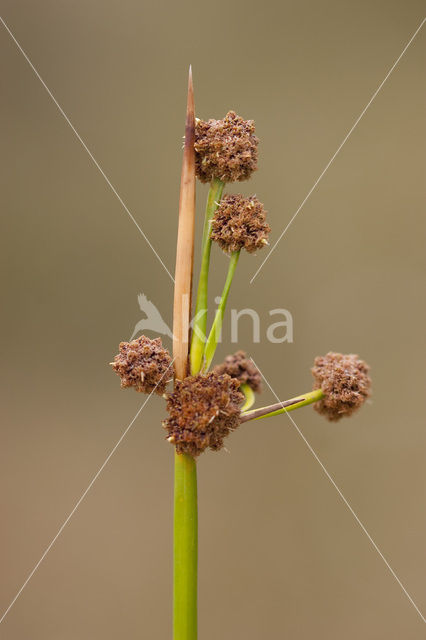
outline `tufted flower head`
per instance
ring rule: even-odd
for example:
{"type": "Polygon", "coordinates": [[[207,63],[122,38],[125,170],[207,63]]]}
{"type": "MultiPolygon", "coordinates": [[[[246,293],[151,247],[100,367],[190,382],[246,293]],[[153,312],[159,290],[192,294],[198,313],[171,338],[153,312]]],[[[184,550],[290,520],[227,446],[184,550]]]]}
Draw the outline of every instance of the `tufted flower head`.
{"type": "Polygon", "coordinates": [[[121,378],[121,388],[134,387],[138,392],[149,393],[154,391],[159,394],[163,394],[167,384],[173,377],[172,360],[168,350],[163,347],[161,337],[151,340],[143,335],[130,342],[121,342],[119,346],[119,354],[115,356],[114,361],[111,365],[114,370],[121,378]]]}
{"type": "Polygon", "coordinates": [[[311,370],[315,380],[314,389],[321,389],[325,397],[314,405],[315,410],[332,421],[336,421],[345,416],[349,416],[359,408],[371,394],[371,380],[369,376],[369,366],[355,354],[344,355],[337,353],[329,352],[327,355],[315,358],[314,366],[311,370]]]}
{"type": "Polygon", "coordinates": [[[253,362],[244,351],[240,350],[234,354],[226,356],[224,362],[214,367],[213,371],[218,374],[226,374],[233,378],[237,379],[242,384],[247,384],[255,392],[261,393],[261,374],[253,362]]]}
{"type": "Polygon", "coordinates": [[[175,445],[178,453],[187,453],[195,457],[208,448],[218,450],[222,448],[224,438],[240,425],[240,406],[245,397],[238,391],[239,385],[238,381],[227,376],[211,372],[188,377],[181,381],[176,380],[174,392],[168,396],[167,407],[169,417],[162,423],[168,434],[168,441],[175,445]]]}
{"type": "Polygon", "coordinates": [[[211,238],[218,243],[222,250],[231,253],[245,248],[247,252],[252,253],[266,245],[270,227],[266,221],[266,212],[262,203],[254,195],[247,198],[240,194],[230,194],[223,197],[216,211],[211,223],[211,238]]]}
{"type": "Polygon", "coordinates": [[[257,168],[257,153],[258,139],[255,135],[255,126],[253,120],[245,120],[230,110],[222,120],[211,119],[207,121],[197,120],[195,131],[195,156],[197,177],[203,182],[210,182],[214,177],[226,182],[230,182],[247,180],[257,168]]]}

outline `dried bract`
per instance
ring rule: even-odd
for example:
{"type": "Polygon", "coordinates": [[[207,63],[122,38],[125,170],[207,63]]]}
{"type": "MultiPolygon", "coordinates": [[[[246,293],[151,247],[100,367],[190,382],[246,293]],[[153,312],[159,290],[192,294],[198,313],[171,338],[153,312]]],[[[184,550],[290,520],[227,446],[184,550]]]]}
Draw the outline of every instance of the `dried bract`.
{"type": "Polygon", "coordinates": [[[254,196],[246,198],[240,194],[230,194],[224,196],[217,209],[211,223],[211,238],[228,254],[245,248],[250,254],[267,245],[268,235],[271,229],[266,220],[266,212],[262,203],[254,196]]]}
{"type": "Polygon", "coordinates": [[[217,120],[211,119],[207,121],[197,120],[195,134],[196,169],[197,177],[203,182],[210,182],[214,177],[226,182],[230,182],[247,180],[257,168],[257,153],[258,139],[255,135],[255,126],[253,120],[245,120],[230,110],[223,119],[217,120]]]}
{"type": "Polygon", "coordinates": [[[314,389],[321,389],[325,397],[314,405],[315,410],[332,421],[336,421],[344,416],[348,416],[361,407],[364,402],[371,394],[371,380],[369,376],[369,366],[355,354],[344,355],[337,353],[330,352],[326,355],[315,359],[314,366],[311,370],[315,380],[314,389]]]}
{"type": "Polygon", "coordinates": [[[168,434],[168,440],[175,445],[178,453],[186,453],[195,457],[208,448],[215,450],[222,448],[224,438],[240,425],[240,406],[244,399],[244,395],[238,391],[239,382],[226,375],[220,375],[214,372],[188,377],[181,381],[176,380],[174,392],[168,396],[167,407],[169,417],[162,423],[168,434]]]}
{"type": "Polygon", "coordinates": [[[163,394],[167,384],[173,377],[172,360],[168,350],[163,347],[161,337],[151,340],[143,335],[130,342],[121,342],[119,346],[119,354],[115,356],[114,361],[111,365],[114,370],[121,378],[121,388],[134,387],[138,392],[149,393],[154,391],[159,394],[163,394]]]}
{"type": "Polygon", "coordinates": [[[233,378],[239,380],[240,384],[247,384],[255,392],[260,393],[262,387],[261,383],[262,377],[259,371],[253,362],[244,351],[240,350],[233,354],[226,357],[223,363],[214,367],[213,371],[218,374],[226,374],[233,378]]]}

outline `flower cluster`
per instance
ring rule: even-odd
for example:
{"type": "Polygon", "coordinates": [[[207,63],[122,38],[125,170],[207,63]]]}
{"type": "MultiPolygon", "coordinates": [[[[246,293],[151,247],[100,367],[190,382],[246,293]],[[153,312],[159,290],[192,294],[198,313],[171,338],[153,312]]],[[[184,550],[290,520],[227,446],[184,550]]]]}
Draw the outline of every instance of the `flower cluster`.
{"type": "Polygon", "coordinates": [[[314,389],[321,389],[324,394],[323,398],[314,405],[315,410],[326,417],[331,421],[336,421],[345,416],[349,416],[362,406],[367,398],[371,395],[371,380],[369,376],[369,366],[355,354],[344,355],[339,353],[330,352],[324,356],[317,357],[314,362],[314,366],[311,370],[314,378],[314,389]]]}
{"type": "MultiPolygon", "coordinates": [[[[331,352],[322,357],[316,357],[312,371],[315,390],[287,402],[249,411],[248,407],[254,402],[253,392],[260,392],[262,377],[252,360],[241,350],[226,357],[225,361],[208,372],[215,350],[230,286],[241,249],[252,253],[268,244],[269,227],[264,206],[255,196],[246,197],[240,194],[226,194],[221,199],[224,183],[247,180],[257,167],[257,151],[258,141],[253,120],[244,120],[231,110],[222,120],[196,121],[194,146],[197,177],[203,182],[213,181],[210,194],[218,194],[219,203],[210,196],[206,220],[210,232],[203,244],[203,259],[210,260],[210,241],[216,242],[222,250],[233,255],[224,289],[210,335],[200,346],[195,340],[195,367],[190,353],[191,368],[197,374],[175,381],[174,390],[167,397],[168,418],[162,423],[168,434],[167,440],[174,445],[178,453],[185,453],[195,457],[207,449],[217,450],[223,447],[224,438],[243,422],[279,412],[312,403],[317,411],[332,421],[336,421],[355,412],[370,395],[371,382],[368,365],[354,354],[345,355],[331,352]],[[244,413],[240,409],[245,398],[244,413]]],[[[159,338],[152,340],[142,336],[130,342],[122,342],[111,366],[121,378],[122,388],[133,387],[139,392],[164,394],[168,383],[172,378],[172,359],[159,338]]],[[[207,297],[207,271],[203,270],[200,280],[198,301],[207,297]]],[[[200,308],[198,317],[206,319],[206,309],[200,308]]],[[[194,329],[193,338],[198,335],[194,329]]]]}
{"type": "Polygon", "coordinates": [[[172,360],[168,351],[162,345],[161,337],[151,340],[143,335],[130,342],[121,342],[119,346],[119,353],[111,364],[113,369],[121,378],[121,388],[133,387],[139,392],[148,393],[155,392],[161,395],[165,391],[167,383],[173,378],[172,360]]]}
{"type": "Polygon", "coordinates": [[[218,450],[222,448],[224,438],[240,425],[240,406],[244,398],[243,394],[238,391],[240,385],[237,380],[226,375],[211,372],[188,377],[181,381],[176,380],[174,391],[168,396],[167,405],[169,417],[162,423],[168,434],[168,441],[174,444],[178,453],[186,453],[196,457],[206,449],[218,450]]]}
{"type": "Polygon", "coordinates": [[[213,369],[214,372],[221,375],[226,374],[233,378],[237,379],[242,384],[247,384],[255,392],[260,393],[262,388],[262,377],[259,371],[253,362],[244,351],[240,350],[235,353],[227,356],[222,364],[216,365],[213,369]]]}
{"type": "Polygon", "coordinates": [[[216,211],[211,224],[211,239],[218,243],[223,251],[230,253],[244,249],[251,254],[266,245],[270,228],[266,220],[266,213],[263,205],[255,195],[247,198],[239,194],[230,194],[223,197],[216,211]]]}
{"type": "Polygon", "coordinates": [[[245,120],[230,110],[223,119],[217,120],[211,119],[207,121],[197,120],[195,131],[195,157],[197,177],[203,182],[209,182],[216,178],[223,182],[246,181],[257,168],[257,153],[258,139],[255,135],[255,126],[253,120],[245,120]]]}

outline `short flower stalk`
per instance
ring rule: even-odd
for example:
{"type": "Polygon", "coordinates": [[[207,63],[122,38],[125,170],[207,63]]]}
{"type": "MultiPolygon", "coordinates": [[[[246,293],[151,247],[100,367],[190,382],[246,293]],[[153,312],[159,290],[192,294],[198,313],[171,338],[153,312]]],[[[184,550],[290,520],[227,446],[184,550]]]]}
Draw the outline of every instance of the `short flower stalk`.
{"type": "Polygon", "coordinates": [[[203,357],[207,328],[208,298],[208,283],[211,249],[212,240],[210,236],[211,232],[211,220],[220,202],[225,184],[217,178],[213,178],[211,184],[208,195],[205,216],[202,242],[201,263],[199,280],[193,324],[193,331],[190,352],[190,370],[192,375],[198,374],[203,364],[203,357]]]}
{"type": "Polygon", "coordinates": [[[370,397],[371,385],[368,365],[356,355],[331,352],[315,358],[311,372],[314,379],[313,389],[304,394],[264,407],[252,408],[262,388],[262,376],[251,358],[242,350],[227,356],[223,362],[212,367],[229,297],[242,250],[252,255],[267,245],[270,228],[264,206],[256,197],[225,193],[228,184],[249,179],[257,168],[258,141],[253,120],[245,120],[231,110],[222,120],[195,120],[191,73],[189,78],[184,153],[182,169],[176,261],[173,324],[173,359],[159,338],[139,337],[129,342],[122,342],[111,366],[121,379],[121,388],[132,388],[141,393],[157,393],[165,398],[167,416],[162,422],[166,441],[174,447],[174,543],[173,640],[197,640],[197,582],[198,560],[197,485],[197,459],[206,452],[222,450],[225,440],[246,422],[273,417],[312,404],[317,412],[333,422],[352,415],[370,397]],[[194,312],[189,308],[192,295],[196,176],[202,183],[210,183],[205,214],[201,251],[201,264],[194,312]],[[213,242],[229,257],[228,272],[212,325],[208,332],[208,284],[213,242]],[[188,334],[192,314],[192,337],[188,334]]]}
{"type": "Polygon", "coordinates": [[[215,316],[213,324],[206,342],[203,357],[203,371],[208,371],[213,359],[221,333],[224,315],[231,286],[233,280],[240,255],[240,251],[235,251],[230,258],[228,270],[225,283],[218,307],[215,316]]]}
{"type": "Polygon", "coordinates": [[[251,411],[242,410],[240,418],[241,423],[262,418],[267,418],[286,413],[295,409],[300,408],[319,401],[325,396],[321,389],[318,389],[285,401],[276,403],[268,406],[259,408],[251,411]]]}

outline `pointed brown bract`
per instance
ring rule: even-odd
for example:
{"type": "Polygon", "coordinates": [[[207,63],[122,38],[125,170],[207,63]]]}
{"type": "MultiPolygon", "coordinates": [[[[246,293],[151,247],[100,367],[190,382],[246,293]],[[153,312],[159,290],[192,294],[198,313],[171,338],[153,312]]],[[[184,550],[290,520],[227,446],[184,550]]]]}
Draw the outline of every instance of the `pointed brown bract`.
{"type": "Polygon", "coordinates": [[[178,379],[182,379],[187,375],[189,338],[189,327],[191,308],[191,294],[194,244],[195,202],[195,152],[194,148],[195,132],[195,119],[192,77],[192,71],[190,66],[189,74],[184,149],[181,179],[179,210],[179,219],[176,260],[173,320],[173,350],[175,374],[178,379]]]}

